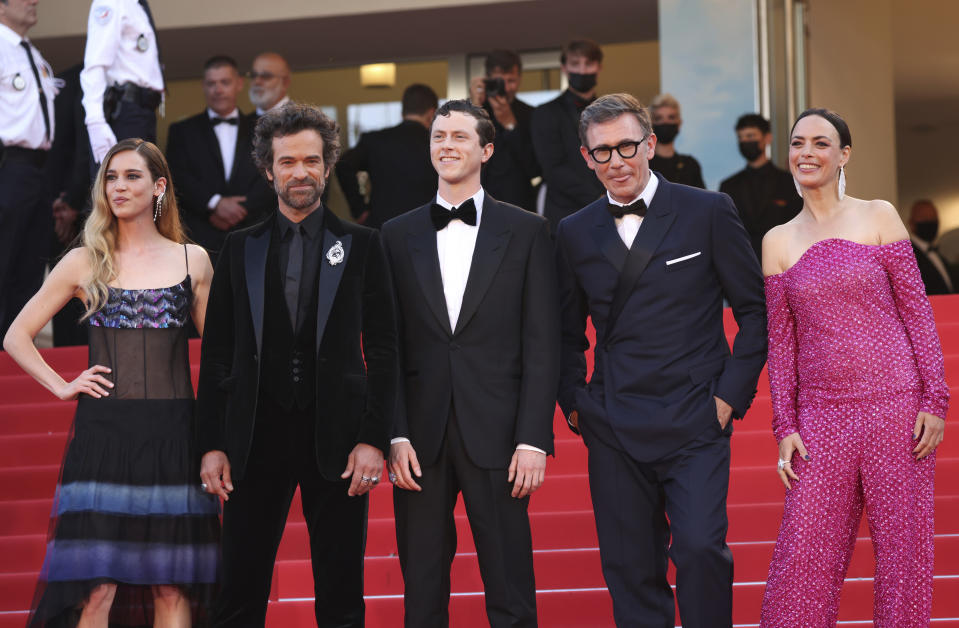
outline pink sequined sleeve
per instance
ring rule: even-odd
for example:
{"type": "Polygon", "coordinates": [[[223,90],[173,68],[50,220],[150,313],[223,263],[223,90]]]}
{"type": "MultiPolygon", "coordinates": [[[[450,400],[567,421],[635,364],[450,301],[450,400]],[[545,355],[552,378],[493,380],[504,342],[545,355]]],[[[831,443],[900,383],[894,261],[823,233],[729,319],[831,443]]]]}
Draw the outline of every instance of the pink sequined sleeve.
{"type": "Polygon", "coordinates": [[[897,308],[911,343],[923,385],[923,391],[919,409],[944,419],[948,410],[949,390],[945,380],[942,350],[932,311],[910,241],[901,240],[882,247],[881,253],[890,282],[897,308]]]}
{"type": "Polygon", "coordinates": [[[781,274],[765,277],[765,288],[767,307],[767,328],[769,341],[767,362],[773,410],[772,428],[777,442],[798,431],[797,416],[797,384],[798,380],[796,326],[786,295],[785,275],[781,274]]]}

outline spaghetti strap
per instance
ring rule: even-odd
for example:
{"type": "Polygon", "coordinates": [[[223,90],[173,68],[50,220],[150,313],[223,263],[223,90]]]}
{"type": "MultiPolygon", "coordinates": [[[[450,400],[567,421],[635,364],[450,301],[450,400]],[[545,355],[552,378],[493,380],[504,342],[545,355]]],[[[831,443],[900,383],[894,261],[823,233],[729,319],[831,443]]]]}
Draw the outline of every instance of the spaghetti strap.
{"type": "Polygon", "coordinates": [[[186,268],[186,274],[189,275],[189,268],[188,253],[187,244],[185,243],[183,244],[185,260],[186,268]]]}

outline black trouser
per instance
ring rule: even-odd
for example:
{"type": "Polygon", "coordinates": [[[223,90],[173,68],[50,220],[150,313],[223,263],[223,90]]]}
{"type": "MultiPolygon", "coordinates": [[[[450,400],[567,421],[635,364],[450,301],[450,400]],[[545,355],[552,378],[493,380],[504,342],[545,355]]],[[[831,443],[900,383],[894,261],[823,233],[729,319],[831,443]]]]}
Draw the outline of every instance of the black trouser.
{"type": "MultiPolygon", "coordinates": [[[[156,109],[147,107],[135,101],[122,101],[117,104],[117,109],[107,120],[118,142],[124,139],[133,138],[139,138],[157,144],[157,120],[156,109]]],[[[90,164],[92,179],[95,181],[99,164],[91,153],[90,164]]]]}
{"type": "Polygon", "coordinates": [[[484,584],[487,615],[491,627],[536,627],[536,604],[530,528],[527,511],[529,498],[518,499],[511,497],[512,484],[507,481],[508,469],[484,469],[473,464],[465,450],[455,417],[452,412],[439,458],[433,465],[422,469],[422,478],[415,478],[423,492],[412,492],[394,487],[394,504],[399,555],[405,584],[405,625],[409,628],[436,628],[449,625],[450,568],[456,549],[454,510],[458,495],[462,491],[477,553],[481,576],[484,584]]]}
{"type": "Polygon", "coordinates": [[[314,583],[316,620],[320,628],[363,627],[365,614],[363,595],[363,560],[365,549],[368,496],[348,497],[348,481],[329,482],[322,477],[317,467],[314,440],[315,414],[313,410],[287,412],[261,397],[258,408],[252,448],[245,472],[224,507],[222,539],[222,579],[214,613],[216,626],[260,627],[264,625],[275,559],[295,488],[300,485],[303,511],[309,532],[314,583]]]}
{"type": "Polygon", "coordinates": [[[603,573],[613,601],[615,621],[618,627],[671,628],[675,625],[675,603],[667,578],[668,558],[676,564],[677,594],[683,626],[689,628],[722,628],[731,626],[733,567],[732,554],[725,541],[728,525],[726,506],[729,477],[730,453],[729,435],[721,432],[718,421],[677,451],[655,462],[641,463],[619,448],[610,445],[617,441],[605,421],[581,417],[580,426],[588,448],[589,482],[597,528],[603,573]]]}
{"type": "Polygon", "coordinates": [[[0,166],[0,340],[4,336],[11,323],[26,303],[40,289],[49,255],[49,245],[53,232],[52,208],[46,201],[46,182],[41,168],[36,164],[21,160],[12,154],[7,154],[0,166]]]}

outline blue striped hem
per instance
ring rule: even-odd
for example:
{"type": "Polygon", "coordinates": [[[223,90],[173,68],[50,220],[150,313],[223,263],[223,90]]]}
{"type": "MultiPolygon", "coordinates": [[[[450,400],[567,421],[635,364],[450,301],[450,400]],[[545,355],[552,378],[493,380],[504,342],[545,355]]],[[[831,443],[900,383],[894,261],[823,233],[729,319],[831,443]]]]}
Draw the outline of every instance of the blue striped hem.
{"type": "Polygon", "coordinates": [[[167,584],[215,583],[217,574],[219,554],[218,544],[189,545],[81,540],[54,540],[49,543],[40,579],[50,582],[86,580],[100,578],[107,578],[138,585],[167,584]]]}
{"type": "Polygon", "coordinates": [[[217,515],[219,511],[219,503],[217,497],[203,491],[199,486],[176,485],[168,486],[138,486],[92,482],[73,482],[59,486],[57,493],[57,514],[62,515],[66,513],[91,511],[115,514],[140,516],[147,515],[217,515]]]}

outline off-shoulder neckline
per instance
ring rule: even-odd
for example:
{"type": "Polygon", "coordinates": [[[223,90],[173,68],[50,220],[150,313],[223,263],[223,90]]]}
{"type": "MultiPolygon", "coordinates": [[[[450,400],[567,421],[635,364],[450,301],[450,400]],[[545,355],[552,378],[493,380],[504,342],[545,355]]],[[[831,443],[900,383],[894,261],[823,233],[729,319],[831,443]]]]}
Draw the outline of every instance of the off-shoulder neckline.
{"type": "Polygon", "coordinates": [[[818,248],[821,244],[829,242],[836,242],[849,244],[867,248],[874,248],[893,247],[905,242],[911,245],[911,241],[907,238],[884,244],[871,244],[858,242],[844,238],[832,237],[817,241],[810,245],[788,269],[776,274],[766,276],[765,279],[771,279],[784,277],[797,266],[800,265],[812,250],[818,248]]]}

